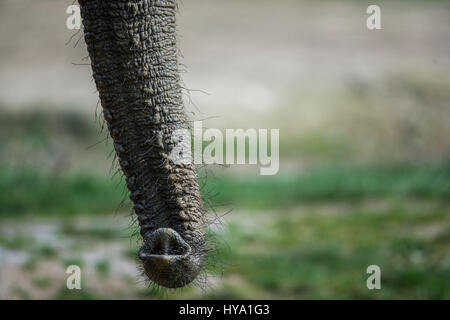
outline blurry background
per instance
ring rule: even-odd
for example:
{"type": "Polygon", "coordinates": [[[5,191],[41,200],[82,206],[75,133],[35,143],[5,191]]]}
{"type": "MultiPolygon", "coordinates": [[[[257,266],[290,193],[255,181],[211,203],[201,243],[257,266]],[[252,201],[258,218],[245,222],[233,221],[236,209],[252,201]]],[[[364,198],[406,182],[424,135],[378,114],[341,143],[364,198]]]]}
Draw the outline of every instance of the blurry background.
{"type": "Polygon", "coordinates": [[[448,1],[346,1],[192,0],[180,2],[179,29],[181,50],[187,70],[183,75],[187,108],[192,120],[204,120],[205,127],[232,128],[280,128],[280,173],[275,176],[259,176],[257,166],[213,167],[200,171],[202,190],[212,216],[224,216],[210,228],[218,250],[211,260],[206,283],[176,291],[163,292],[148,287],[137,269],[136,254],[139,242],[124,183],[119,175],[106,129],[102,127],[101,111],[91,72],[82,33],[66,30],[66,8],[73,0],[0,0],[0,299],[99,298],[286,298],[291,299],[334,298],[450,298],[450,5],[448,1]],[[66,266],[73,264],[82,266],[82,291],[66,289],[66,266]],[[368,4],[381,5],[383,30],[369,31],[366,26],[368,4]],[[366,289],[366,267],[373,264],[380,266],[382,290],[366,289]]]}

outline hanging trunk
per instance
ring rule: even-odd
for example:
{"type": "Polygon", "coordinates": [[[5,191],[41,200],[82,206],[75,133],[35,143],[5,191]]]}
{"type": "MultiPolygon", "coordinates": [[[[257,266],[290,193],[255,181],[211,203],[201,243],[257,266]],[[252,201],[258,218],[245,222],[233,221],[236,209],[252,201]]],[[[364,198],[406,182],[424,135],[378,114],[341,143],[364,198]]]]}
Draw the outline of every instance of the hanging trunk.
{"type": "Polygon", "coordinates": [[[177,57],[176,28],[177,0],[79,0],[83,21],[85,38],[91,62],[94,77],[107,123],[134,206],[144,243],[139,252],[139,257],[143,263],[145,274],[154,282],[165,287],[181,287],[191,282],[198,274],[203,264],[205,235],[203,219],[203,206],[198,186],[196,172],[192,161],[176,161],[170,156],[176,145],[175,132],[180,129],[189,129],[183,106],[177,57]]]}

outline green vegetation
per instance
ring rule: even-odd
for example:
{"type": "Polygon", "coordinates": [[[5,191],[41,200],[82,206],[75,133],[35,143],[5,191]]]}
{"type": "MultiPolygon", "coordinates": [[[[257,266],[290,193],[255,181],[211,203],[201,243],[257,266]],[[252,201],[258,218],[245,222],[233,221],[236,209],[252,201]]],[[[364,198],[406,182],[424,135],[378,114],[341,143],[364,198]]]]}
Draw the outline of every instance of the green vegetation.
{"type": "Polygon", "coordinates": [[[104,259],[103,259],[99,261],[98,261],[95,266],[96,270],[101,276],[105,277],[109,275],[110,271],[110,265],[108,260],[104,259]]]}
{"type": "Polygon", "coordinates": [[[220,290],[210,293],[210,298],[290,298],[377,299],[381,298],[430,299],[449,299],[450,267],[450,258],[447,241],[450,228],[450,218],[448,214],[448,206],[417,203],[410,204],[392,201],[384,203],[385,208],[369,205],[313,206],[292,208],[286,211],[276,211],[269,214],[254,213],[238,217],[230,225],[223,241],[234,250],[222,250],[227,285],[220,290]],[[382,290],[367,290],[366,285],[366,268],[373,264],[380,266],[382,273],[382,290]]]}
{"type": "Polygon", "coordinates": [[[38,278],[34,278],[32,282],[35,287],[44,289],[50,287],[52,282],[52,281],[50,278],[46,277],[36,277],[38,278]]]}
{"type": "Polygon", "coordinates": [[[36,249],[36,254],[41,257],[44,258],[55,258],[58,254],[58,253],[57,249],[50,245],[46,244],[41,246],[36,249]]]}
{"type": "Polygon", "coordinates": [[[112,212],[119,208],[120,203],[126,196],[124,184],[117,186],[117,181],[109,178],[86,174],[77,174],[55,175],[29,167],[27,168],[0,168],[0,215],[12,215],[17,216],[25,214],[43,214],[63,216],[84,213],[101,213],[112,212]]]}
{"type": "Polygon", "coordinates": [[[426,199],[437,199],[446,200],[450,199],[450,162],[440,165],[430,165],[426,166],[412,165],[382,165],[369,167],[357,166],[330,166],[310,170],[302,174],[295,174],[283,176],[259,176],[250,178],[244,177],[218,177],[211,181],[216,196],[211,199],[217,204],[231,204],[241,207],[258,209],[265,208],[274,208],[282,206],[287,206],[308,201],[356,201],[370,198],[391,196],[396,197],[410,197],[426,199]]]}
{"type": "MultiPolygon", "coordinates": [[[[281,206],[290,206],[307,201],[355,201],[377,197],[412,197],[422,199],[437,199],[445,201],[450,199],[450,163],[436,165],[393,165],[365,167],[350,167],[340,166],[312,169],[302,174],[248,177],[232,177],[225,175],[201,179],[203,195],[212,202],[213,206],[231,205],[250,209],[273,208],[281,206]]],[[[119,210],[129,210],[129,203],[123,179],[104,177],[94,174],[78,174],[54,175],[30,168],[9,168],[1,167],[0,172],[0,216],[17,216],[29,214],[68,216],[75,214],[109,213],[119,210]]],[[[96,229],[88,232],[104,238],[116,236],[112,230],[96,229]]],[[[67,227],[66,232],[78,232],[67,227]]]]}
{"type": "Polygon", "coordinates": [[[121,231],[111,226],[97,225],[91,225],[82,227],[82,228],[69,222],[65,222],[61,230],[61,233],[67,236],[73,236],[79,238],[88,239],[93,238],[101,240],[109,240],[117,238],[123,236],[121,231]]]}
{"type": "Polygon", "coordinates": [[[24,235],[18,234],[20,235],[6,235],[0,234],[0,246],[6,249],[14,250],[18,250],[26,248],[30,246],[33,242],[31,238],[24,235]]]}
{"type": "Polygon", "coordinates": [[[77,257],[73,256],[74,257],[71,257],[64,259],[63,264],[66,267],[73,265],[75,265],[81,267],[84,265],[84,261],[81,257],[77,257]]]}

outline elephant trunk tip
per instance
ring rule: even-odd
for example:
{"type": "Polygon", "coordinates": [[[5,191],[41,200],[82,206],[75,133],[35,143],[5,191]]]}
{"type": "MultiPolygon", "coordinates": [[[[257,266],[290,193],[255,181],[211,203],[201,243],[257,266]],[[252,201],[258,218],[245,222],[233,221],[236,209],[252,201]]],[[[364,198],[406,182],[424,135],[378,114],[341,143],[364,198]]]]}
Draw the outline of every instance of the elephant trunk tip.
{"type": "Polygon", "coordinates": [[[139,259],[143,262],[144,272],[150,280],[159,285],[168,288],[177,288],[185,286],[194,280],[200,272],[203,264],[203,254],[195,253],[203,251],[198,248],[194,248],[185,241],[178,232],[170,228],[159,228],[145,237],[145,242],[139,252],[139,259]]]}

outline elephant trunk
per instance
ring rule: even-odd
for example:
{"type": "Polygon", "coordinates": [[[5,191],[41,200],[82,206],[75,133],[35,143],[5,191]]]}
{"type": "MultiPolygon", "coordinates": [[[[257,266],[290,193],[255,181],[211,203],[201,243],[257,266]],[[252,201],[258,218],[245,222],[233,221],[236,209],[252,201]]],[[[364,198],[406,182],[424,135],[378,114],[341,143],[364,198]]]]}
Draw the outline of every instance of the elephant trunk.
{"type": "Polygon", "coordinates": [[[183,106],[177,57],[176,28],[177,0],[79,0],[83,22],[85,39],[91,61],[94,79],[99,93],[104,115],[130,194],[139,223],[143,243],[138,256],[142,260],[145,274],[158,285],[171,288],[182,287],[196,278],[203,264],[205,247],[205,235],[202,203],[194,164],[190,161],[176,161],[171,155],[178,145],[173,135],[181,129],[189,129],[183,106]]]}

